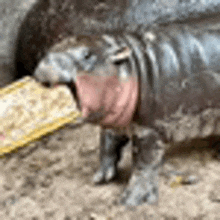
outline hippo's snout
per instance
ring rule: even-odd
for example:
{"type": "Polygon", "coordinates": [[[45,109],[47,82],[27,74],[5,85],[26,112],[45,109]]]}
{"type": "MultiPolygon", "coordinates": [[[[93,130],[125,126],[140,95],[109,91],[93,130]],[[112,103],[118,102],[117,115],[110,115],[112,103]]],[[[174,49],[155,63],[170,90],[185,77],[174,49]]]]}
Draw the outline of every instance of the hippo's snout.
{"type": "Polygon", "coordinates": [[[73,59],[68,53],[60,52],[58,53],[49,53],[39,64],[34,73],[34,77],[39,81],[42,83],[51,84],[49,85],[60,84],[67,84],[73,82],[76,77],[76,68],[74,64],[75,64],[73,59]]]}

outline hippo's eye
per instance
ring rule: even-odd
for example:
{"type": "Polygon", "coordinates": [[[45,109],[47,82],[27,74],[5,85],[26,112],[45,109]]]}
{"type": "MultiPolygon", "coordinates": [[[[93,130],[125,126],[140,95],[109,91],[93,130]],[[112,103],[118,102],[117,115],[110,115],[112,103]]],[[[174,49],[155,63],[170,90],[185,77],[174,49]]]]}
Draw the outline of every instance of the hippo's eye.
{"type": "Polygon", "coordinates": [[[92,54],[90,50],[86,50],[86,52],[85,50],[83,55],[85,60],[87,60],[91,58],[92,56],[92,54]]]}

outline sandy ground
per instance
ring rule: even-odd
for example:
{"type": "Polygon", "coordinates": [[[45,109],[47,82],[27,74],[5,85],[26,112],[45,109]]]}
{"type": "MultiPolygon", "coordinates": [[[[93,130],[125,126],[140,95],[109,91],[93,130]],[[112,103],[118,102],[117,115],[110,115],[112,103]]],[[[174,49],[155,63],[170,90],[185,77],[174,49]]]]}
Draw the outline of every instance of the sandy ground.
{"type": "Polygon", "coordinates": [[[220,220],[220,162],[212,157],[214,150],[209,148],[209,143],[205,141],[195,141],[189,145],[185,143],[178,147],[174,147],[167,151],[166,161],[161,172],[160,179],[160,195],[159,204],[155,206],[144,205],[136,208],[127,208],[118,204],[118,200],[126,185],[130,172],[131,164],[130,145],[125,148],[124,157],[120,164],[120,172],[117,180],[107,185],[95,186],[92,182],[92,178],[95,171],[99,165],[98,158],[99,146],[99,128],[90,125],[86,125],[81,128],[75,129],[67,127],[33,144],[5,157],[0,160],[0,219],[9,220],[48,220],[68,220],[75,219],[96,220],[135,219],[162,219],[166,220],[183,219],[191,219],[198,220],[203,219],[216,220],[220,220]],[[174,186],[173,182],[176,178],[172,174],[176,171],[181,171],[190,175],[198,180],[193,184],[174,186]]]}

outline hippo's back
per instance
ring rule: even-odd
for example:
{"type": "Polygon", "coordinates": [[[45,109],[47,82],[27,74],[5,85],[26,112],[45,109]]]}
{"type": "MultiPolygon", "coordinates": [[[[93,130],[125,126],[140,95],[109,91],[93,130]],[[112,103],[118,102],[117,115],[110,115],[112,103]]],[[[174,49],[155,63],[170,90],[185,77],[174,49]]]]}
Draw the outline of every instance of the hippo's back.
{"type": "Polygon", "coordinates": [[[137,32],[141,29],[144,29],[150,25],[157,23],[168,23],[176,21],[187,21],[193,18],[207,17],[216,14],[220,12],[220,0],[213,0],[205,2],[201,0],[196,1],[180,0],[165,1],[163,0],[139,0],[135,1],[127,0],[108,0],[104,2],[100,0],[38,0],[37,2],[29,12],[21,25],[17,41],[16,57],[15,59],[18,79],[24,75],[32,74],[39,61],[52,46],[68,36],[79,34],[87,34],[87,35],[111,32],[137,32]]]}

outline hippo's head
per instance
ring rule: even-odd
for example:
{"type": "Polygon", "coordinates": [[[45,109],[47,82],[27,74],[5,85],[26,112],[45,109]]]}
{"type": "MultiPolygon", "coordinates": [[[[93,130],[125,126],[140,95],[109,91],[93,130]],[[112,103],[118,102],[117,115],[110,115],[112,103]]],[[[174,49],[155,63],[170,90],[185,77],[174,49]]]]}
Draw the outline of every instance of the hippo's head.
{"type": "Polygon", "coordinates": [[[127,46],[120,42],[116,42],[114,38],[108,35],[98,37],[96,36],[80,36],[76,38],[69,38],[54,46],[40,62],[35,71],[34,75],[40,82],[51,85],[60,84],[66,84],[70,86],[74,92],[75,97],[82,112],[84,118],[88,121],[98,123],[104,126],[111,127],[126,127],[131,121],[137,104],[138,92],[138,80],[130,61],[131,55],[131,51],[127,46]]]}

